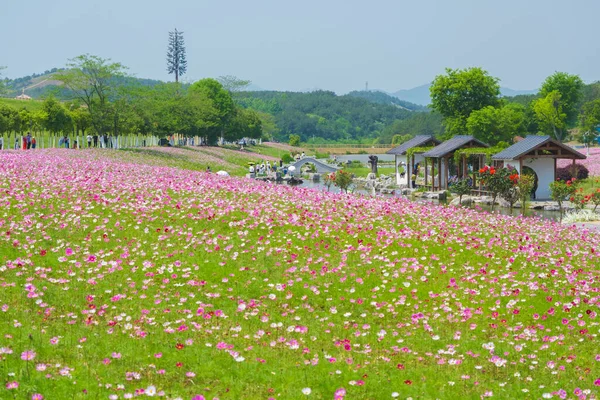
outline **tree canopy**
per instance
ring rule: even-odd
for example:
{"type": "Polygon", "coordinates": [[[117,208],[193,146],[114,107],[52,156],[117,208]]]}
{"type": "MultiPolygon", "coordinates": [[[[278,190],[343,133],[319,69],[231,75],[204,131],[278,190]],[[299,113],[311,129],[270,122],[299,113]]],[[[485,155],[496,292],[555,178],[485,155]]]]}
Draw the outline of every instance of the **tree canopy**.
{"type": "Polygon", "coordinates": [[[463,69],[446,69],[446,74],[436,76],[430,88],[431,100],[431,107],[443,116],[446,127],[446,133],[450,136],[457,134],[463,134],[466,130],[466,120],[473,111],[489,106],[497,106],[499,102],[500,89],[497,78],[489,76],[488,72],[478,67],[463,69]]]}

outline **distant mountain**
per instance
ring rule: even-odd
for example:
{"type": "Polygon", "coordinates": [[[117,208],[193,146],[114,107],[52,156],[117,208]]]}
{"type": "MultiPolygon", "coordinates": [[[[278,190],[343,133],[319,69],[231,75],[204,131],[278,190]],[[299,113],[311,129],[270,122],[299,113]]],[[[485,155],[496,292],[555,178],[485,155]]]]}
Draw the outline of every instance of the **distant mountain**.
{"type": "Polygon", "coordinates": [[[501,96],[504,97],[511,97],[523,95],[532,95],[537,93],[539,91],[535,90],[515,90],[508,88],[502,87],[500,88],[501,92],[501,96]]]}
{"type": "MultiPolygon", "coordinates": [[[[398,99],[425,106],[429,105],[431,101],[429,92],[430,84],[426,84],[407,90],[400,90],[390,94],[398,99]]],[[[511,97],[519,95],[528,95],[537,93],[537,90],[518,90],[502,87],[500,89],[502,97],[511,97]]]]}
{"type": "Polygon", "coordinates": [[[382,91],[372,90],[368,91],[354,91],[350,92],[345,96],[350,96],[355,97],[362,98],[372,103],[391,105],[400,108],[411,111],[428,111],[428,108],[417,104],[402,100],[396,97],[390,95],[382,91]]]}
{"type": "Polygon", "coordinates": [[[430,84],[426,84],[410,89],[404,90],[400,90],[390,94],[393,96],[397,97],[398,99],[421,105],[426,106],[430,103],[430,94],[429,90],[430,84]]]}

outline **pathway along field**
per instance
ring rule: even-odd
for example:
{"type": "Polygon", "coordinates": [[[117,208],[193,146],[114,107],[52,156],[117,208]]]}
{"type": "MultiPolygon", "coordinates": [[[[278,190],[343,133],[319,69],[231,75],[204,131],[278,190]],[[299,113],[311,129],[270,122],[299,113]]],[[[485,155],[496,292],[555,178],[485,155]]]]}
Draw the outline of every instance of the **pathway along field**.
{"type": "Polygon", "coordinates": [[[122,161],[95,151],[48,150],[0,153],[0,399],[28,399],[39,393],[46,399],[111,399],[153,395],[171,399],[301,399],[474,398],[596,398],[600,383],[599,316],[600,234],[535,219],[515,218],[391,199],[368,198],[320,192],[153,165],[153,157],[122,152],[122,161]]]}

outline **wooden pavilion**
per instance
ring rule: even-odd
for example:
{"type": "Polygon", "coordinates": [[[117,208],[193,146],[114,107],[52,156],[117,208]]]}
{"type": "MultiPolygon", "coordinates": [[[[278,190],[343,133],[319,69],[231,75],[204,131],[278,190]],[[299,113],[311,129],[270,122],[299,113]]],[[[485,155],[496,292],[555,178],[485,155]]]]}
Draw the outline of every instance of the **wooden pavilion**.
{"type": "Polygon", "coordinates": [[[536,178],[537,188],[535,195],[535,199],[546,199],[550,198],[550,183],[556,179],[556,167],[558,159],[572,159],[573,165],[577,159],[584,159],[587,157],[572,148],[553,139],[549,136],[538,136],[534,135],[527,137],[493,156],[492,159],[501,166],[513,166],[520,175],[527,167],[534,172],[536,178]]]}
{"type": "Polygon", "coordinates": [[[418,135],[402,144],[388,151],[387,154],[393,154],[395,157],[395,165],[396,181],[397,185],[405,185],[408,187],[412,187],[411,177],[413,173],[414,165],[424,161],[424,157],[422,157],[422,153],[412,153],[410,156],[408,153],[410,149],[415,149],[421,147],[431,147],[441,144],[439,140],[435,139],[433,135],[418,135]],[[406,167],[404,176],[399,172],[399,168],[403,163],[406,167]]]}
{"type": "MultiPolygon", "coordinates": [[[[426,152],[422,154],[423,157],[431,160],[431,170],[435,172],[435,166],[437,162],[437,183],[434,176],[432,176],[431,185],[428,184],[428,169],[426,164],[425,173],[425,185],[433,190],[448,190],[449,167],[450,161],[454,154],[457,150],[469,148],[487,148],[490,146],[469,135],[457,135],[426,152]]],[[[457,174],[466,178],[467,172],[466,157],[463,157],[462,169],[457,167],[457,174]]]]}

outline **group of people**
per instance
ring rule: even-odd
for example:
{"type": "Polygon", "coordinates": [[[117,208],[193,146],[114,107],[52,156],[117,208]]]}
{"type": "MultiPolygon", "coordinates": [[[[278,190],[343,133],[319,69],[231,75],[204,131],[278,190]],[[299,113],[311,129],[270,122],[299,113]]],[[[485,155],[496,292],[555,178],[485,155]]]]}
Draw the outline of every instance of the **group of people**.
{"type": "MultiPolygon", "coordinates": [[[[15,141],[14,148],[16,150],[20,149],[24,150],[35,149],[37,145],[36,138],[32,136],[30,132],[28,132],[27,135],[22,137],[20,140],[19,137],[15,137],[15,141]]],[[[5,148],[4,142],[4,138],[0,135],[0,150],[4,150],[5,148]]]]}
{"type": "MultiPolygon", "coordinates": [[[[279,167],[278,167],[276,163],[271,164],[270,161],[266,161],[266,164],[264,161],[260,164],[255,165],[251,164],[249,168],[249,172],[252,174],[256,173],[257,175],[260,174],[265,174],[269,175],[269,174],[277,172],[278,168],[283,168],[282,167],[284,162],[280,160],[279,165],[279,167]]],[[[287,172],[287,168],[284,173],[287,172]]]]}

